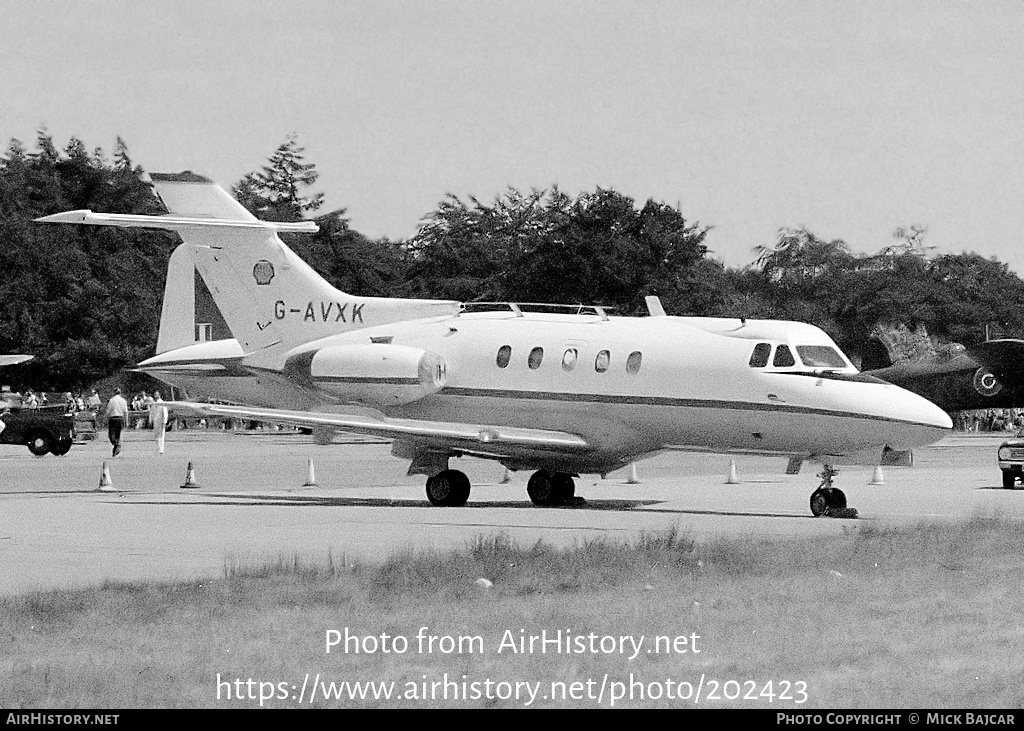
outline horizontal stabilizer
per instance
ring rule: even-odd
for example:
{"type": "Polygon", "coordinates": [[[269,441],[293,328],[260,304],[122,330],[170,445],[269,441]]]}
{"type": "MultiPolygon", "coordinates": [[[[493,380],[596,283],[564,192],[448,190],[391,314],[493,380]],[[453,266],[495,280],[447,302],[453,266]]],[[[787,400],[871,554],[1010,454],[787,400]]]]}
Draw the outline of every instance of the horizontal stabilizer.
{"type": "Polygon", "coordinates": [[[231,229],[258,229],[276,231],[302,233],[316,233],[319,229],[315,222],[309,221],[289,223],[257,220],[214,219],[208,218],[180,216],[153,216],[126,214],[95,213],[87,209],[54,214],[35,219],[36,223],[55,223],[152,228],[175,231],[200,228],[231,229]]]}

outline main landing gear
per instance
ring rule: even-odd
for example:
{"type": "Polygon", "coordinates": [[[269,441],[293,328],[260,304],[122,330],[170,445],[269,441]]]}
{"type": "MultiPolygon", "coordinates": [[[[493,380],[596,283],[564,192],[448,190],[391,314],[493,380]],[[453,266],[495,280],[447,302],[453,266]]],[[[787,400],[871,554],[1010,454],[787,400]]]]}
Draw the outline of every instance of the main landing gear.
{"type": "Polygon", "coordinates": [[[572,503],[575,497],[575,485],[573,477],[567,473],[553,472],[546,470],[539,470],[532,475],[528,482],[527,491],[532,502],[539,506],[551,506],[572,503]]]}
{"type": "Polygon", "coordinates": [[[466,504],[471,490],[471,485],[467,476],[459,470],[447,469],[427,479],[426,492],[428,500],[435,506],[456,507],[466,504]]]}
{"type": "Polygon", "coordinates": [[[857,518],[857,509],[848,508],[845,493],[832,485],[833,479],[838,471],[827,463],[817,476],[823,479],[820,484],[810,497],[810,506],[812,513],[816,516],[821,516],[847,518],[857,518]]]}
{"type": "MultiPolygon", "coordinates": [[[[567,473],[539,470],[530,477],[527,488],[528,495],[534,504],[540,506],[553,506],[571,504],[583,500],[575,497],[575,484],[573,476],[567,473]]],[[[468,478],[462,471],[447,469],[427,479],[426,492],[429,502],[435,506],[456,507],[464,505],[467,501],[471,491],[471,485],[468,478]]]]}

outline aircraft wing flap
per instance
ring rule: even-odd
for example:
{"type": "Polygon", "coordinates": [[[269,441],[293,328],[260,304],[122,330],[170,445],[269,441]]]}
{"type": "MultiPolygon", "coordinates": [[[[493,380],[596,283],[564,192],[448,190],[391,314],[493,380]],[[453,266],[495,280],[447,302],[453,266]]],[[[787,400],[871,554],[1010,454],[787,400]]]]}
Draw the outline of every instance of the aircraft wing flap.
{"type": "Polygon", "coordinates": [[[166,402],[173,415],[220,416],[292,425],[299,427],[324,427],[393,439],[409,439],[466,451],[504,453],[509,447],[526,448],[540,451],[585,452],[591,447],[581,436],[565,432],[527,428],[377,417],[369,414],[354,414],[296,411],[186,402],[166,402]]]}

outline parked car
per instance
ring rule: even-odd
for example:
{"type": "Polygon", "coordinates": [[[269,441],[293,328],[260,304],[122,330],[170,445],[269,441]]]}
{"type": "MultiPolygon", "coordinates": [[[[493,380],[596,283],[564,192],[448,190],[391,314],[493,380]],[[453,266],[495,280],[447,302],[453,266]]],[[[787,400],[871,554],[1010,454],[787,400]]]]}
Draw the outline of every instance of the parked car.
{"type": "Polygon", "coordinates": [[[25,444],[34,455],[41,456],[51,452],[58,457],[68,453],[74,441],[74,416],[64,413],[63,407],[25,408],[12,405],[10,411],[1,417],[6,427],[0,435],[0,444],[25,444]]]}
{"type": "Polygon", "coordinates": [[[1007,489],[1013,489],[1018,479],[1024,482],[1024,429],[1018,431],[1013,439],[1005,441],[1000,445],[997,453],[998,463],[1002,473],[1003,487],[1007,489]]]}

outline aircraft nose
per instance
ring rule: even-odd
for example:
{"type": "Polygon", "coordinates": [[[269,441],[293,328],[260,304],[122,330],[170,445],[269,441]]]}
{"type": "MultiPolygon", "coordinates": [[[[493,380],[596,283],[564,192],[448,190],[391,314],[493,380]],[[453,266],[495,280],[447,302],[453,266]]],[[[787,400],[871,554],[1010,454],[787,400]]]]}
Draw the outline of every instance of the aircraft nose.
{"type": "Polygon", "coordinates": [[[931,444],[947,436],[952,427],[952,421],[949,415],[935,404],[918,395],[899,388],[899,395],[891,400],[896,417],[908,426],[897,441],[901,443],[889,443],[890,448],[904,450],[931,444]]]}

